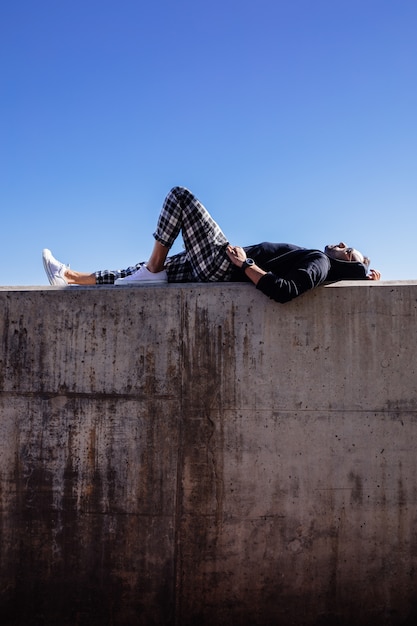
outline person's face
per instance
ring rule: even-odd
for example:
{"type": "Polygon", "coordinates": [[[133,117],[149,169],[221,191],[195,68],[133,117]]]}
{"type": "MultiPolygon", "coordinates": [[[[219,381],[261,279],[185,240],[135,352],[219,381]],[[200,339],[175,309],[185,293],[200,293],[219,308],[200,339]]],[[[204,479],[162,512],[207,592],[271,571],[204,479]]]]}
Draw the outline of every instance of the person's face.
{"type": "Polygon", "coordinates": [[[363,255],[357,250],[351,247],[348,247],[343,241],[338,244],[333,244],[325,246],[325,252],[329,257],[340,260],[351,262],[359,262],[363,263],[364,259],[363,255]]]}

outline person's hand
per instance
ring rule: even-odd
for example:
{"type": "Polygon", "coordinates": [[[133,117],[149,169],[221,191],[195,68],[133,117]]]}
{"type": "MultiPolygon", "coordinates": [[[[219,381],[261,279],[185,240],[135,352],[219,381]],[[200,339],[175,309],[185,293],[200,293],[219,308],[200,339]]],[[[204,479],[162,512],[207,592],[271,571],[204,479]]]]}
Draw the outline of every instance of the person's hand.
{"type": "Polygon", "coordinates": [[[380,280],[381,276],[380,272],[376,270],[372,269],[369,272],[368,276],[367,274],[367,279],[370,280],[376,281],[380,280]]]}
{"type": "Polygon", "coordinates": [[[242,247],[234,246],[229,245],[226,250],[227,255],[234,265],[240,268],[245,260],[246,260],[247,256],[243,248],[242,247]]]}

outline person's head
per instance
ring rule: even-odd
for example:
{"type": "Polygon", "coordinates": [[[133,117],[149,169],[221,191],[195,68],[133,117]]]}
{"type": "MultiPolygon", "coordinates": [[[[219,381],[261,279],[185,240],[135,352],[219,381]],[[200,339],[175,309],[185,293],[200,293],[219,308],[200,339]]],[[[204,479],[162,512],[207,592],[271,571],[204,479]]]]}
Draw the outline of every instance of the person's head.
{"type": "Polygon", "coordinates": [[[363,264],[368,268],[371,260],[353,247],[348,247],[343,241],[338,244],[326,245],[324,252],[331,258],[348,262],[359,262],[363,264]]]}

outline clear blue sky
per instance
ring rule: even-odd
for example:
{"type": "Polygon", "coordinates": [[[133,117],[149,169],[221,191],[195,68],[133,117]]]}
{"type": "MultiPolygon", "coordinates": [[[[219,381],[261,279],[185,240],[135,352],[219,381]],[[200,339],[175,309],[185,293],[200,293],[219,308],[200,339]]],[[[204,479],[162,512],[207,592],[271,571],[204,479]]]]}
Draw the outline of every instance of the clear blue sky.
{"type": "Polygon", "coordinates": [[[291,243],[316,248],[343,240],[367,254],[386,280],[417,279],[417,1],[411,0],[171,0],[16,0],[2,3],[0,11],[0,202],[1,214],[0,285],[47,285],[41,261],[41,249],[48,246],[57,258],[82,271],[122,267],[147,258],[152,247],[154,224],[165,194],[174,184],[186,185],[200,197],[234,245],[243,245],[265,240],[291,243]]]}

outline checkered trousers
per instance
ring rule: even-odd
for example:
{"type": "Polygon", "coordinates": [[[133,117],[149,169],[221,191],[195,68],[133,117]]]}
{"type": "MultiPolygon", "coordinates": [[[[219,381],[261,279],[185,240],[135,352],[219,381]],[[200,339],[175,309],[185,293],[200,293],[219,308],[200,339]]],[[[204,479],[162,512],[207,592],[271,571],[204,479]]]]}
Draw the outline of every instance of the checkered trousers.
{"type": "MultiPolygon", "coordinates": [[[[174,187],[166,196],[158,221],[154,238],[169,249],[181,231],[185,247],[185,252],[167,258],[165,265],[169,282],[208,282],[229,280],[233,266],[226,254],[228,242],[220,228],[197,198],[187,189],[183,187],[174,187]]],[[[135,272],[143,262],[123,270],[111,271],[107,270],[96,272],[96,283],[101,284],[112,284],[116,278],[125,277],[135,272]]]]}

